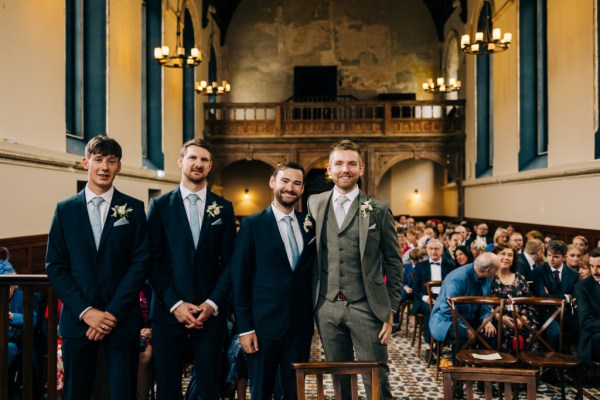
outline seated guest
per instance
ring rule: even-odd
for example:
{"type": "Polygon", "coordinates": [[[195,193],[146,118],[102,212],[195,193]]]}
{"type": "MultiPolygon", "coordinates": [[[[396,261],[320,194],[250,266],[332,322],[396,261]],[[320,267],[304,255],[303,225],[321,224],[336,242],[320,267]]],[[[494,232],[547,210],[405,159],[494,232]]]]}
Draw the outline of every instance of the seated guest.
{"type": "Polygon", "coordinates": [[[544,261],[545,246],[543,242],[538,239],[531,238],[533,239],[528,240],[523,251],[518,258],[518,272],[528,281],[533,281],[532,273],[535,268],[542,265],[544,261]]]}
{"type": "Polygon", "coordinates": [[[579,236],[575,236],[572,240],[572,244],[580,249],[582,254],[587,254],[588,246],[588,240],[584,236],[578,235],[579,236]]]}
{"type": "MultiPolygon", "coordinates": [[[[443,300],[437,301],[432,311],[429,322],[430,333],[435,339],[441,342],[448,340],[454,342],[454,349],[460,349],[468,338],[466,327],[459,325],[458,333],[459,337],[455,339],[450,306],[444,299],[460,296],[489,296],[491,287],[491,280],[495,275],[499,266],[498,257],[492,253],[484,253],[477,257],[473,264],[468,264],[458,268],[449,273],[443,281],[438,298],[443,300]]],[[[476,326],[489,315],[489,308],[476,305],[458,305],[461,314],[476,326]]],[[[497,333],[493,323],[489,322],[484,328],[484,336],[491,337],[497,333]]]]}
{"type": "MultiPolygon", "coordinates": [[[[423,332],[427,348],[429,346],[430,336],[428,323],[430,314],[429,299],[425,285],[426,282],[433,281],[442,281],[454,267],[453,263],[449,262],[442,257],[443,245],[439,239],[430,239],[426,248],[429,259],[425,261],[418,263],[415,268],[413,286],[412,285],[415,300],[411,312],[412,316],[421,313],[424,317],[424,327],[423,332]]],[[[439,288],[433,288],[433,292],[439,292],[439,288]]],[[[426,359],[428,359],[428,352],[426,352],[426,359]]]]}
{"type": "Polygon", "coordinates": [[[518,232],[512,232],[514,233],[510,234],[509,243],[517,252],[517,254],[521,254],[523,249],[524,242],[523,241],[523,236],[518,232]]]}
{"type": "Polygon", "coordinates": [[[545,243],[545,236],[540,232],[536,230],[529,230],[525,235],[526,241],[528,241],[531,239],[537,239],[545,243]]]}
{"type": "Polygon", "coordinates": [[[496,246],[502,243],[507,243],[509,240],[509,236],[505,228],[498,227],[495,232],[493,238],[493,242],[488,244],[485,251],[489,252],[496,246]]]}
{"type": "MultiPolygon", "coordinates": [[[[528,297],[532,296],[529,286],[525,278],[521,274],[517,272],[516,250],[508,244],[500,244],[492,249],[492,253],[497,254],[499,261],[499,268],[497,274],[492,280],[490,296],[506,299],[513,297],[528,297]]],[[[533,337],[533,333],[526,328],[522,334],[524,342],[520,344],[520,338],[515,338],[514,321],[511,315],[503,315],[502,352],[514,352],[518,344],[522,350],[524,344],[532,341],[533,337]]],[[[519,313],[533,328],[537,328],[537,313],[533,306],[520,306],[519,313]]],[[[520,329],[521,321],[517,319],[516,323],[520,329]]],[[[540,346],[535,342],[533,350],[540,346]]]]}
{"type": "Polygon", "coordinates": [[[467,246],[458,246],[454,251],[454,256],[456,267],[459,267],[468,264],[473,263],[474,259],[473,255],[467,246]]]}
{"type": "Polygon", "coordinates": [[[578,356],[584,364],[591,365],[593,361],[600,361],[600,247],[596,247],[590,253],[589,263],[591,275],[578,283],[575,287],[575,295],[577,299],[579,322],[581,326],[581,334],[578,345],[578,356]]]}
{"type": "Polygon", "coordinates": [[[578,272],[579,268],[579,262],[583,254],[581,250],[576,245],[571,244],[567,246],[567,251],[565,260],[565,264],[574,271],[578,272]]]}
{"type": "Polygon", "coordinates": [[[484,241],[477,239],[476,239],[468,245],[474,258],[476,258],[480,255],[485,252],[487,245],[484,241]]]}
{"type": "Polygon", "coordinates": [[[488,234],[489,230],[487,224],[483,223],[479,223],[481,224],[478,224],[475,230],[471,236],[467,240],[467,244],[471,244],[474,240],[478,239],[482,241],[487,245],[487,244],[492,243],[492,237],[488,234]]]}
{"type": "Polygon", "coordinates": [[[403,279],[403,283],[401,295],[401,301],[409,300],[414,298],[413,288],[413,271],[417,264],[421,262],[423,258],[420,249],[412,249],[409,253],[410,262],[404,266],[403,279]]]}
{"type": "MultiPolygon", "coordinates": [[[[575,285],[579,280],[579,275],[571,269],[565,266],[565,258],[567,249],[567,245],[562,241],[558,240],[553,240],[548,244],[547,251],[547,263],[540,267],[535,269],[532,274],[533,278],[534,290],[535,296],[542,297],[564,298],[573,306],[565,308],[563,328],[565,332],[571,333],[575,340],[579,337],[579,327],[574,309],[573,298],[575,285]]],[[[560,328],[559,322],[555,320],[545,331],[547,341],[553,348],[558,349],[560,328]]],[[[539,322],[542,323],[549,317],[550,310],[541,309],[539,315],[539,322]]]]}
{"type": "Polygon", "coordinates": [[[580,260],[578,272],[580,277],[580,280],[586,279],[587,277],[591,275],[590,267],[589,263],[589,259],[590,257],[588,253],[587,255],[583,256],[580,260]]]}

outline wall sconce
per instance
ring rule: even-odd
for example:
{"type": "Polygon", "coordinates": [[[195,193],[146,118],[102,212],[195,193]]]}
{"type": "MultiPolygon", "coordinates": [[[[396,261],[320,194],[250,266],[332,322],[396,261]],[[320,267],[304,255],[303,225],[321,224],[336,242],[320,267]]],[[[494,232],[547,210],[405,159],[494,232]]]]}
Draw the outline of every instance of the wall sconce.
{"type": "Polygon", "coordinates": [[[415,200],[419,200],[420,199],[420,195],[418,189],[415,189],[414,192],[413,196],[415,200]]]}
{"type": "Polygon", "coordinates": [[[245,188],[243,198],[245,199],[243,200],[248,200],[249,198],[249,189],[247,188],[245,188]]]}

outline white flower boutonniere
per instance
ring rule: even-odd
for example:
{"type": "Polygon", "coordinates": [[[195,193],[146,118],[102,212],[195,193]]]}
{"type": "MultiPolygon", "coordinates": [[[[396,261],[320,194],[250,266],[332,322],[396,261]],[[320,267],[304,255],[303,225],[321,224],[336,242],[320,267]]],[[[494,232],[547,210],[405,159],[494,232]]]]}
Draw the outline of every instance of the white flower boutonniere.
{"type": "Polygon", "coordinates": [[[363,218],[366,218],[370,213],[374,211],[377,215],[378,210],[374,202],[371,198],[366,198],[368,199],[361,203],[360,208],[363,218]]]}
{"type": "Polygon", "coordinates": [[[213,218],[217,216],[221,213],[220,209],[224,207],[222,206],[217,204],[216,201],[213,201],[213,203],[207,207],[206,211],[209,216],[213,218]]]}
{"type": "Polygon", "coordinates": [[[114,213],[112,213],[112,217],[119,219],[123,219],[121,218],[127,219],[130,214],[133,210],[132,208],[127,208],[127,203],[123,204],[125,205],[119,206],[115,206],[110,210],[114,213]]]}
{"type": "Polygon", "coordinates": [[[307,214],[303,222],[303,228],[306,233],[308,233],[314,227],[313,224],[312,218],[307,214]]]}

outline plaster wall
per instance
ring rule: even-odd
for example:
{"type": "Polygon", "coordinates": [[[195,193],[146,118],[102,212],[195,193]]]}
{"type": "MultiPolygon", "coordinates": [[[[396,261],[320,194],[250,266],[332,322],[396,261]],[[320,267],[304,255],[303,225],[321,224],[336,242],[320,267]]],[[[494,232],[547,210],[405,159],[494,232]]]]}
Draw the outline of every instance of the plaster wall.
{"type": "Polygon", "coordinates": [[[351,94],[361,99],[373,98],[377,93],[414,92],[419,98],[429,96],[422,93],[420,86],[426,79],[439,74],[439,44],[432,19],[424,3],[419,0],[407,0],[403,1],[383,0],[373,3],[356,0],[308,0],[301,2],[286,0],[248,0],[240,3],[234,15],[227,37],[227,49],[229,70],[234,88],[229,100],[233,102],[280,102],[293,95],[293,66],[338,66],[338,94],[351,94]]]}

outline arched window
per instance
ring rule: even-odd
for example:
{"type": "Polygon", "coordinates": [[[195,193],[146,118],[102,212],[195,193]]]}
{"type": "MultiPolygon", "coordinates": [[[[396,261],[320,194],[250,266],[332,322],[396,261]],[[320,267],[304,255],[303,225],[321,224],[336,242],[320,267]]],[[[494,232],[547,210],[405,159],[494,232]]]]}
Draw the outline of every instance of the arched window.
{"type": "MultiPolygon", "coordinates": [[[[452,31],[445,45],[444,66],[444,77],[448,79],[453,78],[460,80],[459,73],[459,66],[460,62],[459,51],[460,48],[456,32],[452,31]]],[[[454,100],[458,99],[458,92],[454,91],[446,94],[446,100],[454,100]]]]}
{"type": "MultiPolygon", "coordinates": [[[[493,111],[491,97],[492,99],[492,65],[490,55],[478,55],[476,58],[476,78],[477,138],[476,177],[491,176],[493,171],[493,111]]],[[[492,12],[490,2],[484,2],[479,15],[477,29],[478,33],[484,31],[485,24],[491,25],[491,18],[492,12]]],[[[489,31],[491,31],[491,26],[489,26],[489,31]]]]}
{"type": "MultiPolygon", "coordinates": [[[[195,68],[186,68],[183,72],[183,142],[193,139],[195,136],[195,96],[196,96],[194,88],[195,78],[194,76],[195,68]]],[[[193,23],[188,9],[185,9],[184,14],[183,45],[185,49],[190,49],[195,47],[195,39],[193,23]]]]}
{"type": "Polygon", "coordinates": [[[66,0],[65,5],[66,27],[65,49],[66,57],[65,95],[66,119],[67,152],[75,154],[83,154],[87,141],[95,135],[106,135],[106,58],[107,50],[105,45],[97,45],[106,43],[106,18],[107,10],[106,0],[85,1],[81,0],[66,0]]]}
{"type": "Polygon", "coordinates": [[[547,167],[548,135],[547,78],[547,59],[546,0],[519,1],[519,28],[520,108],[520,135],[519,170],[528,170],[547,167]]]}
{"type": "Polygon", "coordinates": [[[162,24],[162,5],[161,0],[144,0],[142,4],[143,35],[142,56],[142,149],[143,165],[152,169],[164,170],[164,157],[162,147],[162,68],[153,57],[155,47],[161,46],[162,38],[161,28],[162,24]]]}

